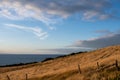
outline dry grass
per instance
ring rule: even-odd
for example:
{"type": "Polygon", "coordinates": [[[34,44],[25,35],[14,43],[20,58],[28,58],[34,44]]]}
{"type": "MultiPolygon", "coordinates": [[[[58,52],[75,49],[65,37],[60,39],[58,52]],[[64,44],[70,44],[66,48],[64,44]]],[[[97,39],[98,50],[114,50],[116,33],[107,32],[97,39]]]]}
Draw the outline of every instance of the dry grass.
{"type": "Polygon", "coordinates": [[[105,71],[107,72],[99,72],[99,74],[93,73],[90,71],[92,71],[97,68],[97,67],[96,63],[99,62],[102,66],[114,63],[116,59],[119,61],[120,61],[120,46],[110,46],[112,47],[108,47],[85,53],[69,56],[63,58],[59,58],[54,60],[47,61],[42,63],[38,63],[34,65],[25,67],[26,68],[13,67],[15,68],[19,68],[15,70],[12,70],[12,68],[8,68],[0,69],[3,73],[0,73],[0,80],[7,80],[6,77],[6,75],[9,75],[11,79],[12,80],[25,80],[25,74],[28,74],[29,80],[101,80],[96,77],[102,76],[100,74],[104,74],[106,76],[111,76],[116,77],[112,75],[114,74],[112,73],[116,73],[114,68],[109,70],[112,72],[105,71]],[[82,74],[79,74],[78,69],[78,64],[82,65],[81,66],[82,72],[82,74]],[[4,69],[6,71],[8,69],[11,71],[4,73],[4,69]],[[111,71],[112,70],[114,71],[111,71]]]}

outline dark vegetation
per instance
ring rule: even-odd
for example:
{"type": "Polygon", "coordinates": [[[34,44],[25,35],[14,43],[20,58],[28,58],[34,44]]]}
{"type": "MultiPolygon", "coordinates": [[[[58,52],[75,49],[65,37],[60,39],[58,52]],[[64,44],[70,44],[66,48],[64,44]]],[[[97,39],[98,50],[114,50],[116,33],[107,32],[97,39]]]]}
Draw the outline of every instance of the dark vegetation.
{"type": "Polygon", "coordinates": [[[54,58],[47,58],[40,62],[43,62],[56,59],[59,58],[67,57],[70,56],[83,53],[84,53],[88,52],[86,51],[82,52],[72,53],[66,55],[62,55],[54,58]]]}
{"type": "Polygon", "coordinates": [[[53,60],[55,58],[47,58],[42,61],[40,62],[50,61],[48,60],[53,60]]]}
{"type": "Polygon", "coordinates": [[[37,62],[32,62],[28,63],[22,63],[16,64],[6,65],[0,66],[1,67],[10,67],[17,66],[21,66],[30,64],[39,63],[37,62]]]}

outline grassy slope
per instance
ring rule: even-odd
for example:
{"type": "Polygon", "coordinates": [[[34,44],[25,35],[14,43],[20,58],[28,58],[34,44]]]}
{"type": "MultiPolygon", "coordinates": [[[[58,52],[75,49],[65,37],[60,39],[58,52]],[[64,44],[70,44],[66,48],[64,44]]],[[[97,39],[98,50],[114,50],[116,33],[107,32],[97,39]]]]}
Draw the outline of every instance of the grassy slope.
{"type": "Polygon", "coordinates": [[[65,58],[60,58],[53,60],[48,61],[34,65],[31,67],[25,68],[18,70],[8,72],[0,74],[0,80],[7,80],[6,77],[6,75],[9,75],[12,80],[25,80],[25,74],[28,74],[29,80],[94,80],[98,80],[99,77],[111,76],[114,77],[113,74],[117,73],[114,67],[107,71],[103,71],[98,73],[100,74],[92,73],[90,72],[94,70],[98,67],[96,67],[96,63],[98,62],[102,65],[108,65],[114,63],[117,58],[120,62],[120,46],[110,46],[112,47],[108,47],[101,49],[97,50],[86,53],[78,54],[70,56],[64,57],[65,58]],[[82,65],[81,66],[82,74],[79,74],[78,69],[78,64],[82,65]]]}

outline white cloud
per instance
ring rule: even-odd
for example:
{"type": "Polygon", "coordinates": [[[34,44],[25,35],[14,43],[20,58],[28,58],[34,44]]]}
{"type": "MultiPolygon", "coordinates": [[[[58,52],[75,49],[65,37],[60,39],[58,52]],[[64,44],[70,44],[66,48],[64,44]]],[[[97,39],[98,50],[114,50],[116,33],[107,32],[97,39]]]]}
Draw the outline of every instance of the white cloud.
{"type": "Polygon", "coordinates": [[[94,18],[102,20],[112,17],[116,14],[112,14],[113,10],[114,12],[113,8],[110,8],[113,6],[110,0],[0,0],[0,16],[5,17],[9,19],[16,20],[22,19],[31,18],[41,21],[46,24],[48,25],[56,23],[58,19],[64,19],[74,14],[84,15],[81,17],[85,20],[93,19],[94,18]]]}
{"type": "Polygon", "coordinates": [[[43,31],[41,28],[37,27],[32,27],[22,26],[14,24],[6,24],[4,25],[12,28],[16,28],[22,30],[31,32],[41,39],[46,39],[44,38],[48,37],[48,33],[43,31]]]}
{"type": "Polygon", "coordinates": [[[36,7],[31,5],[32,4],[23,4],[19,1],[11,0],[2,0],[0,3],[0,15],[1,17],[5,17],[9,19],[15,20],[19,20],[28,18],[32,18],[43,22],[44,23],[48,25],[51,24],[55,23],[55,21],[50,18],[49,19],[50,15],[47,14],[39,8],[36,7]]]}
{"type": "Polygon", "coordinates": [[[83,13],[83,18],[81,19],[86,20],[90,21],[88,20],[92,21],[95,21],[96,19],[103,20],[107,19],[112,17],[112,15],[105,14],[95,11],[87,11],[83,13]]]}

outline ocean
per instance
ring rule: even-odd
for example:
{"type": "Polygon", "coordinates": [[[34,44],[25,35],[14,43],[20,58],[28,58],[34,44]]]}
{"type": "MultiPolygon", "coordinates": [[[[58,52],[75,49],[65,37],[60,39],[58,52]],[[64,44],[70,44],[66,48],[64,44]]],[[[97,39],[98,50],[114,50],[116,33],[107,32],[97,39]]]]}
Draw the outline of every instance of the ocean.
{"type": "Polygon", "coordinates": [[[38,62],[42,61],[47,58],[54,58],[62,55],[60,54],[0,54],[0,66],[9,65],[23,63],[27,63],[34,62],[38,62]]]}

